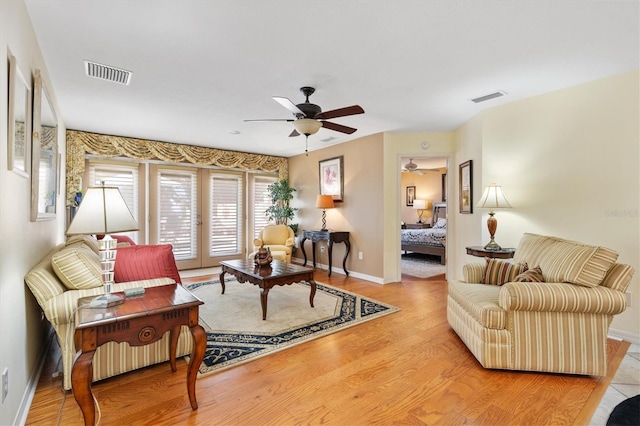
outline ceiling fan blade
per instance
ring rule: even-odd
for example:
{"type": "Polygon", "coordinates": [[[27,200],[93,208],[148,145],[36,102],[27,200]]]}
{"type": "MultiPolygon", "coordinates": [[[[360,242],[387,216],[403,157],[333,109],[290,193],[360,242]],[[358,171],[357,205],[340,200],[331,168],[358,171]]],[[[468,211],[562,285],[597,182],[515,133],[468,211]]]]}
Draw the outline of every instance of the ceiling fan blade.
{"type": "Polygon", "coordinates": [[[245,119],[244,122],[291,122],[296,121],[293,119],[245,119]]]}
{"type": "Polygon", "coordinates": [[[328,129],[348,134],[350,134],[354,133],[357,129],[350,127],[326,121],[322,121],[322,126],[328,129]]]}
{"type": "Polygon", "coordinates": [[[347,107],[326,111],[317,114],[315,118],[320,119],[328,119],[347,116],[361,114],[365,111],[358,105],[354,105],[347,107]]]}
{"type": "Polygon", "coordinates": [[[274,96],[273,99],[277,102],[279,103],[287,109],[297,117],[302,116],[306,116],[304,112],[299,109],[294,103],[287,98],[283,97],[278,97],[274,96]]]}
{"type": "Polygon", "coordinates": [[[300,135],[300,133],[296,130],[294,129],[289,136],[290,137],[295,137],[300,135]]]}

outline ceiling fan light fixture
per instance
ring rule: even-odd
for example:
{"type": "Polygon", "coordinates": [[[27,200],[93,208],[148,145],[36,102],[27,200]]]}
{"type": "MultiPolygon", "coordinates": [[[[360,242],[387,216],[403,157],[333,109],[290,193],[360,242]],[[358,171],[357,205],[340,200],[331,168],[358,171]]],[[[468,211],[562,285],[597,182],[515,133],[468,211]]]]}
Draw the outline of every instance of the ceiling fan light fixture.
{"type": "Polygon", "coordinates": [[[298,133],[306,135],[312,135],[318,132],[318,131],[322,126],[321,122],[313,119],[305,118],[295,120],[293,124],[298,133]]]}
{"type": "Polygon", "coordinates": [[[410,159],[409,163],[408,163],[404,166],[405,170],[410,171],[414,171],[418,168],[417,164],[413,163],[412,159],[410,159]]]}

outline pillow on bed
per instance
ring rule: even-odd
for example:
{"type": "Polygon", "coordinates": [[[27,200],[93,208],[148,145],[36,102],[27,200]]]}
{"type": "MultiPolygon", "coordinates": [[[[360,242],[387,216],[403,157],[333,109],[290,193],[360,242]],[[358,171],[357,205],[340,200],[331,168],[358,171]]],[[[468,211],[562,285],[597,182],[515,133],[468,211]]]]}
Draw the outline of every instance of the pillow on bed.
{"type": "Polygon", "coordinates": [[[446,229],[446,220],[445,218],[441,218],[437,220],[437,221],[433,226],[432,228],[437,229],[446,229]]]}

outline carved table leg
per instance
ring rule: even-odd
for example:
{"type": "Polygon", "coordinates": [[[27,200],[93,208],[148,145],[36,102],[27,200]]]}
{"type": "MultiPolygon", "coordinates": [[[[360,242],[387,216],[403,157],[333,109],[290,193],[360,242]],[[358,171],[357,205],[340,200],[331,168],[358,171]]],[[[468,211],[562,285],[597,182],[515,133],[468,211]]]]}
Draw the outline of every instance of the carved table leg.
{"type": "Polygon", "coordinates": [[[222,290],[221,294],[224,294],[225,292],[225,288],[224,275],[226,271],[224,265],[222,268],[221,274],[220,272],[219,278],[221,285],[222,290]]]}
{"type": "Polygon", "coordinates": [[[91,385],[93,376],[92,365],[93,358],[95,351],[84,352],[79,355],[75,361],[72,370],[72,388],[74,396],[82,412],[85,424],[93,426],[95,423],[95,409],[93,395],[91,389],[91,385]]]}
{"type": "Polygon", "coordinates": [[[190,401],[193,411],[198,408],[196,397],[195,387],[198,370],[204,358],[206,347],[206,334],[202,326],[198,325],[189,328],[193,337],[194,344],[189,363],[187,377],[187,388],[190,401]]]}
{"type": "Polygon", "coordinates": [[[260,293],[261,303],[263,316],[263,320],[266,320],[267,310],[267,303],[268,295],[270,288],[266,287],[268,288],[261,288],[260,293]]]}
{"type": "Polygon", "coordinates": [[[170,359],[171,371],[175,373],[177,370],[176,355],[177,351],[177,347],[180,331],[181,326],[179,325],[170,330],[170,345],[169,349],[170,351],[169,356],[170,354],[170,359]]]}
{"type": "Polygon", "coordinates": [[[328,246],[328,277],[330,277],[332,272],[332,255],[333,241],[329,241],[328,246]]]}
{"type": "Polygon", "coordinates": [[[343,269],[347,277],[348,275],[349,277],[349,272],[347,271],[346,264],[347,259],[350,252],[350,243],[349,239],[346,239],[344,242],[346,247],[345,254],[343,260],[343,269]]]}
{"type": "Polygon", "coordinates": [[[315,280],[311,279],[312,280],[309,280],[311,286],[310,295],[309,302],[310,300],[310,306],[313,307],[314,307],[314,303],[313,303],[316,291],[316,284],[315,280]]]}
{"type": "Polygon", "coordinates": [[[304,258],[304,261],[303,266],[306,266],[307,262],[307,257],[306,252],[304,246],[304,244],[307,238],[305,237],[303,237],[300,244],[304,258]]]}

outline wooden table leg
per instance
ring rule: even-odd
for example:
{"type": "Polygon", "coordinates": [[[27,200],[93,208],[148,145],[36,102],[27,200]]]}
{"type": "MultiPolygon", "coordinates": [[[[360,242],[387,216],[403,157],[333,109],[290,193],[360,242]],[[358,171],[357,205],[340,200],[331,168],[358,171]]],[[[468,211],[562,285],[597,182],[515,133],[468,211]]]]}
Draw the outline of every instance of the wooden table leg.
{"type": "Polygon", "coordinates": [[[263,320],[266,320],[267,310],[267,302],[268,298],[269,288],[262,288],[261,286],[260,296],[263,316],[263,320]]]}
{"type": "Polygon", "coordinates": [[[93,376],[92,363],[95,351],[89,352],[82,352],[76,359],[73,365],[72,372],[72,388],[74,396],[82,412],[85,425],[93,426],[95,423],[95,409],[93,395],[91,389],[91,385],[93,376]]]}
{"type": "Polygon", "coordinates": [[[313,304],[315,294],[316,292],[316,283],[314,280],[310,280],[311,289],[310,292],[310,297],[309,299],[311,308],[312,307],[314,307],[314,302],[313,304]]]}
{"type": "Polygon", "coordinates": [[[225,288],[224,275],[226,271],[225,270],[224,265],[222,268],[221,274],[220,272],[219,278],[221,285],[222,290],[221,294],[224,294],[225,292],[225,288]]]}
{"type": "Polygon", "coordinates": [[[343,269],[347,277],[348,275],[349,277],[349,272],[348,272],[346,267],[346,263],[350,250],[350,242],[347,238],[344,242],[346,247],[345,254],[343,260],[343,269]]]}
{"type": "Polygon", "coordinates": [[[189,363],[187,375],[187,388],[190,401],[193,411],[198,408],[196,397],[195,387],[197,374],[204,357],[206,348],[206,334],[202,326],[196,325],[189,328],[193,337],[194,344],[189,363]]]}
{"type": "Polygon", "coordinates": [[[170,354],[170,359],[171,371],[175,373],[177,370],[176,356],[177,350],[177,346],[179,338],[181,326],[180,324],[169,331],[170,335],[170,345],[169,349],[170,351],[169,356],[170,354]]]}

